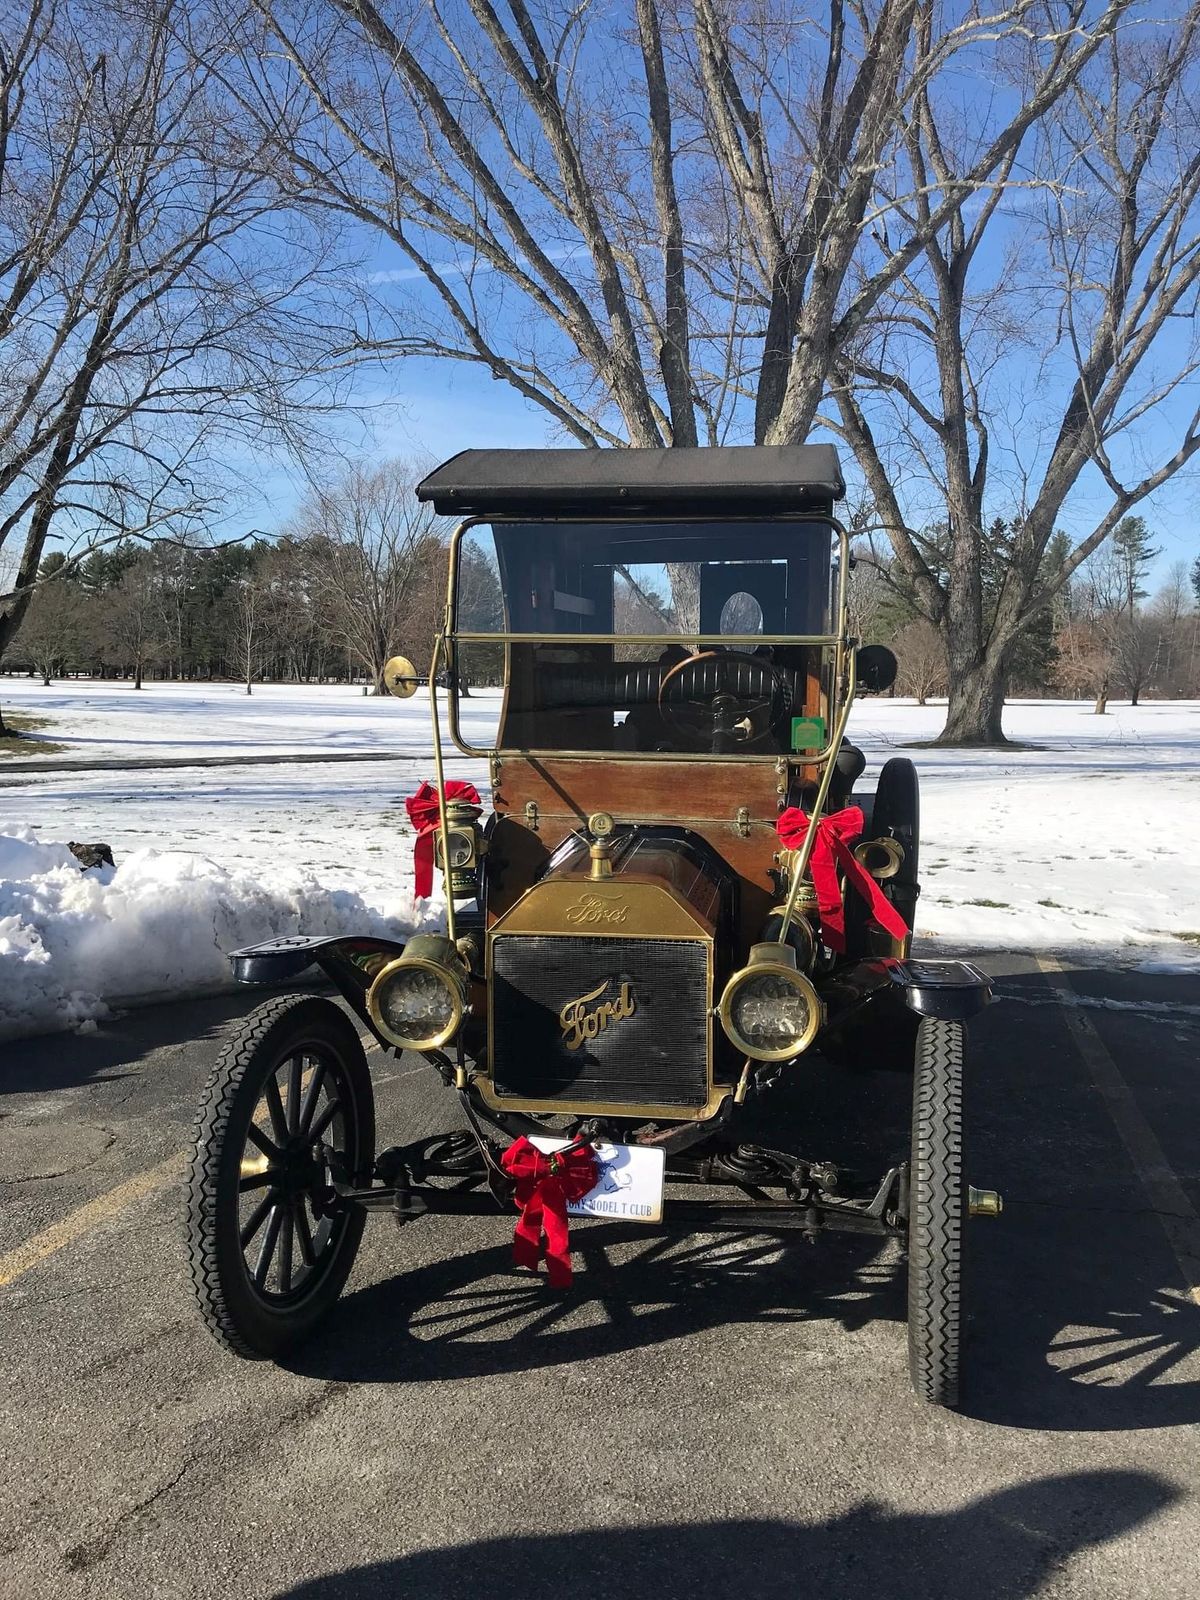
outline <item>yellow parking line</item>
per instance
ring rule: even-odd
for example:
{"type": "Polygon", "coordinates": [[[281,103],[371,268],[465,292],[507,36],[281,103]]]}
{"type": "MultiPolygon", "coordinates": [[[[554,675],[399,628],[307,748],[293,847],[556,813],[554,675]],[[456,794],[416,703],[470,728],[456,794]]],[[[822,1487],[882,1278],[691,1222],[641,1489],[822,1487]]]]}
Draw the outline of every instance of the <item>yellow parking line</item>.
{"type": "Polygon", "coordinates": [[[96,1227],[112,1220],[131,1203],[176,1181],[182,1176],[186,1163],[186,1152],[179,1152],[155,1167],[139,1173],[125,1182],[87,1202],[35,1236],[0,1257],[0,1288],[8,1285],[96,1227]]]}
{"type": "MultiPolygon", "coordinates": [[[[81,1206],[31,1239],[0,1256],[0,1288],[7,1286],[94,1228],[112,1220],[131,1203],[178,1180],[185,1170],[188,1152],[181,1151],[153,1168],[143,1172],[81,1206]]],[[[367,1053],[382,1048],[374,1038],[363,1037],[362,1042],[367,1053]]],[[[257,1122],[266,1116],[261,1112],[257,1122]]]]}
{"type": "Polygon", "coordinates": [[[1191,1300],[1200,1307],[1200,1217],[1189,1199],[1113,1057],[1087,1015],[1078,1004],[1078,996],[1061,964],[1051,954],[1035,954],[1035,960],[1061,1003],[1071,1037],[1115,1125],[1145,1191],[1149,1197],[1177,1261],[1191,1300]]]}

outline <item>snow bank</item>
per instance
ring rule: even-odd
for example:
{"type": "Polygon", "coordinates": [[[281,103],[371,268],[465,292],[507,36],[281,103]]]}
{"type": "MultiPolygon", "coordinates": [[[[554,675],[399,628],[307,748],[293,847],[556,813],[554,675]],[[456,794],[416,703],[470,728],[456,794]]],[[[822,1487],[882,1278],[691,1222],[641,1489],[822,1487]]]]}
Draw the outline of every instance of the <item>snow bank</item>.
{"type": "Polygon", "coordinates": [[[433,902],[420,917],[409,892],[371,900],[352,890],[325,886],[308,872],[288,865],[266,866],[257,874],[226,868],[206,856],[182,851],[138,850],[116,866],[83,871],[65,844],[39,842],[33,830],[22,828],[0,836],[0,1038],[91,1023],[108,1015],[112,1003],[212,990],[231,982],[226,953],[243,945],[285,934],[329,935],[368,931],[399,938],[437,913],[433,902]]]}

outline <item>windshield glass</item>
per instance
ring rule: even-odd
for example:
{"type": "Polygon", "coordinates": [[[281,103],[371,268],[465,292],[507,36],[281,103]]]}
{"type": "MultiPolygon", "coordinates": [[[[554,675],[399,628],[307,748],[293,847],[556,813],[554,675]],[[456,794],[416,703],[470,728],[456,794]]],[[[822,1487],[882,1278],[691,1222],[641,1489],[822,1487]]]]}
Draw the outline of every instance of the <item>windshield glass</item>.
{"type": "Polygon", "coordinates": [[[459,549],[455,634],[537,634],[537,641],[460,641],[455,654],[460,687],[508,683],[494,744],[501,748],[552,751],[624,750],[772,754],[794,749],[793,718],[820,707],[820,647],[773,642],[786,635],[825,635],[829,630],[832,536],[826,523],[754,522],[662,524],[515,523],[470,529],[459,549]],[[681,635],[690,643],[656,643],[660,637],[681,635]]]}

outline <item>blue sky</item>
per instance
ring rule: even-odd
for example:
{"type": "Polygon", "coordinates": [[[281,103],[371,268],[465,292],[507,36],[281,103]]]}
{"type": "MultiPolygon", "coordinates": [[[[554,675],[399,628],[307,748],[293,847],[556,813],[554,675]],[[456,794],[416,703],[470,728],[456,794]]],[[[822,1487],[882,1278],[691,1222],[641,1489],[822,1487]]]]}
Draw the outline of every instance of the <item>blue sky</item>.
{"type": "MultiPolygon", "coordinates": [[[[358,406],[336,430],[347,454],[379,459],[400,456],[434,464],[465,448],[569,444],[545,413],[476,364],[405,356],[358,375],[353,398],[358,406]]],[[[1033,335],[1026,347],[1004,352],[990,378],[998,414],[1021,440],[1021,456],[1037,458],[1040,428],[1054,418],[1054,400],[1060,406],[1076,370],[1065,349],[1045,353],[1042,296],[1036,278],[1025,284],[1033,335]],[[1045,387],[1052,397],[1042,419],[1028,397],[1045,387]]],[[[1191,563],[1200,548],[1200,468],[1192,467],[1137,508],[1151,526],[1154,543],[1162,548],[1150,584],[1161,583],[1174,562],[1191,563]]],[[[393,308],[402,327],[436,307],[436,298],[397,246],[366,232],[358,242],[358,272],[393,308]]],[[[1118,444],[1114,459],[1123,476],[1133,479],[1137,460],[1159,461],[1177,447],[1181,433],[1200,400],[1200,384],[1194,379],[1138,425],[1135,453],[1118,444]]],[[[263,488],[245,508],[255,526],[274,532],[286,522],[304,489],[304,475],[288,462],[256,463],[252,476],[263,488]]],[[[1004,251],[1017,244],[1037,202],[1032,194],[1014,190],[996,219],[978,263],[980,281],[1002,270],[1004,251]]],[[[1074,537],[1083,537],[1111,502],[1098,473],[1082,478],[1059,524],[1074,537]]],[[[494,321],[499,347],[528,308],[506,291],[498,274],[486,274],[476,286],[494,321]]],[[[1005,461],[1004,424],[993,426],[989,515],[1006,515],[1011,508],[1000,499],[1017,481],[1016,456],[1005,461]]],[[[908,519],[917,526],[939,518],[936,494],[913,473],[894,472],[908,519]]],[[[439,269],[455,276],[456,247],[431,241],[439,269]]],[[[935,375],[926,369],[922,385],[935,410],[940,409],[935,375]]],[[[889,420],[882,410],[874,418],[877,438],[886,439],[889,420]]],[[[858,478],[855,464],[843,446],[844,471],[851,484],[858,478]]],[[[586,260],[580,256],[578,274],[586,276],[586,260]]]]}
{"type": "MultiPolygon", "coordinates": [[[[509,388],[472,365],[406,357],[359,385],[356,398],[363,408],[363,421],[348,418],[342,446],[347,452],[377,459],[399,456],[438,462],[465,448],[518,448],[564,443],[543,413],[509,388]]],[[[1200,548],[1200,471],[1178,477],[1142,509],[1162,550],[1151,583],[1161,582],[1172,563],[1193,560],[1200,548]]],[[[274,462],[260,479],[263,493],[251,495],[243,511],[264,531],[275,531],[285,523],[303,490],[303,476],[287,462],[274,462]]],[[[1078,528],[1069,517],[1063,519],[1068,531],[1086,532],[1080,516],[1078,528]]],[[[842,449],[847,478],[855,476],[854,464],[842,449]]],[[[1165,427],[1153,430],[1165,438],[1165,427]]]]}

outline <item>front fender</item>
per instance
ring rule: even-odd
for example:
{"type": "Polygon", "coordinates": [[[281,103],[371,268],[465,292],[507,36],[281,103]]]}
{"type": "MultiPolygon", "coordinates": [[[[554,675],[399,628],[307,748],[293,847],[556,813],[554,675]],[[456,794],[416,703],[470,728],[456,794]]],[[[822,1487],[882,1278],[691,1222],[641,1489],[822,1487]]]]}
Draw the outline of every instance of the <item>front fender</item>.
{"type": "Polygon", "coordinates": [[[965,1020],[981,1011],[992,999],[992,979],[970,962],[936,958],[905,959],[882,958],[854,963],[840,970],[820,989],[830,1010],[830,1028],[836,1027],[872,1004],[894,1005],[900,1001],[915,1014],[947,1020],[965,1020]]]}
{"type": "Polygon", "coordinates": [[[983,1010],[992,1000],[992,979],[969,961],[921,958],[892,962],[891,980],[904,988],[905,1001],[910,1009],[922,1016],[957,1021],[965,1020],[983,1010]]]}
{"type": "Polygon", "coordinates": [[[229,957],[235,981],[248,984],[286,983],[315,964],[327,975],[361,1020],[383,1045],[392,1048],[374,1026],[367,1011],[366,996],[373,978],[383,965],[399,956],[405,948],[403,942],[372,936],[307,937],[288,936],[262,942],[231,953],[229,957]]]}

